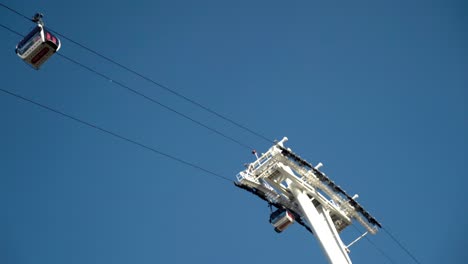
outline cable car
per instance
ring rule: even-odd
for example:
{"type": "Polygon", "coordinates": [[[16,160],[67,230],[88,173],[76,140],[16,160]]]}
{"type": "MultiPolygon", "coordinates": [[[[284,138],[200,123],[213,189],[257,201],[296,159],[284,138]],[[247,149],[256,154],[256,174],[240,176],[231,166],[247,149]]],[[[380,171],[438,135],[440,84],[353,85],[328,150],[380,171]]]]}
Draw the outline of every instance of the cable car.
{"type": "Polygon", "coordinates": [[[276,228],[274,229],[277,233],[281,233],[283,231],[292,224],[294,223],[294,217],[292,213],[287,210],[282,209],[278,209],[270,215],[270,223],[276,228]]]}
{"type": "Polygon", "coordinates": [[[42,14],[37,13],[32,20],[37,23],[36,27],[23,39],[17,44],[16,49],[16,54],[24,61],[30,65],[37,70],[39,69],[41,65],[47,61],[52,55],[60,49],[61,43],[59,39],[49,31],[44,28],[44,24],[42,21],[42,14]]]}

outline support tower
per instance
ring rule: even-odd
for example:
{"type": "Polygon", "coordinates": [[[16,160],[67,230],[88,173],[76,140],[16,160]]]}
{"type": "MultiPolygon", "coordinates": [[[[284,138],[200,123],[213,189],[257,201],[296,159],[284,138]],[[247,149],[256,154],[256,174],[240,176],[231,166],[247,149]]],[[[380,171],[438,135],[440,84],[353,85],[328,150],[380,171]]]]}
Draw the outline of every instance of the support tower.
{"type": "Polygon", "coordinates": [[[236,186],[246,190],[266,201],[277,209],[270,218],[270,222],[275,226],[275,231],[280,232],[295,221],[315,235],[330,264],[351,264],[348,247],[354,243],[347,246],[343,244],[339,234],[354,221],[358,222],[368,230],[361,238],[368,233],[375,234],[382,225],[373,217],[356,201],[357,195],[352,197],[320,171],[321,163],[314,167],[289,149],[284,147],[287,138],[285,137],[260,156],[257,156],[257,160],[247,165],[245,170],[240,172],[237,176],[236,186]]]}

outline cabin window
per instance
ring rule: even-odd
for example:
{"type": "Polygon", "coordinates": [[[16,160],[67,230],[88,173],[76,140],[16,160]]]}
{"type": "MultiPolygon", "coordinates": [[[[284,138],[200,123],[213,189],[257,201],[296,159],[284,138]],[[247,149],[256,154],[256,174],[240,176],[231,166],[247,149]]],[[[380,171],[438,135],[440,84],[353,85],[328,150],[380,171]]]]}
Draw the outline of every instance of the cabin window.
{"type": "Polygon", "coordinates": [[[31,31],[28,35],[21,40],[17,46],[19,47],[17,48],[20,48],[25,45],[28,41],[29,40],[35,35],[38,33],[40,33],[41,29],[40,27],[36,27],[35,29],[31,31]]]}
{"type": "Polygon", "coordinates": [[[40,31],[35,34],[31,36],[27,35],[29,36],[29,38],[25,38],[18,46],[18,54],[21,55],[25,53],[34,43],[41,40],[41,33],[40,31]],[[24,40],[24,44],[23,42],[24,40]]]}

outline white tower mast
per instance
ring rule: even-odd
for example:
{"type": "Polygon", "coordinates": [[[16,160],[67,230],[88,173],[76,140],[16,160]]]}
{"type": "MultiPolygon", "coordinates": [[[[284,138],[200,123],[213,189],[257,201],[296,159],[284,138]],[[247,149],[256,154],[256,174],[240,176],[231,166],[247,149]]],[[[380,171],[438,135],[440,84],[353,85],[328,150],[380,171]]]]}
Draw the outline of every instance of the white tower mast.
{"type": "Polygon", "coordinates": [[[275,227],[276,232],[281,232],[294,220],[305,227],[315,235],[330,264],[352,264],[348,255],[349,249],[342,242],[339,233],[352,223],[352,220],[356,220],[368,230],[371,234],[375,234],[380,224],[354,200],[357,196],[352,197],[320,171],[321,163],[314,167],[282,145],[288,140],[286,137],[279,142],[247,166],[247,169],[238,174],[236,185],[258,196],[277,208],[278,213],[273,213],[274,217],[270,220],[275,227]]]}

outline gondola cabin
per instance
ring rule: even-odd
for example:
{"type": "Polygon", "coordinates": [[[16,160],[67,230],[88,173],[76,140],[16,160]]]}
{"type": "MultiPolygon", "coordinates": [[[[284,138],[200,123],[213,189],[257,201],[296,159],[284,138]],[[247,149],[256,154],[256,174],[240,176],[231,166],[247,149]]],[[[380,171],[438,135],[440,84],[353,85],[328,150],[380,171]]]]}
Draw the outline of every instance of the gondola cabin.
{"type": "Polygon", "coordinates": [[[283,231],[292,224],[294,223],[294,217],[292,213],[287,210],[278,209],[278,210],[272,213],[270,217],[270,221],[273,226],[274,226],[274,230],[278,233],[282,232],[283,231]]]}
{"type": "Polygon", "coordinates": [[[36,69],[39,69],[41,65],[47,61],[52,55],[60,49],[61,45],[60,40],[49,31],[46,30],[43,25],[38,24],[24,39],[20,41],[16,47],[16,54],[24,61],[36,69]]]}

